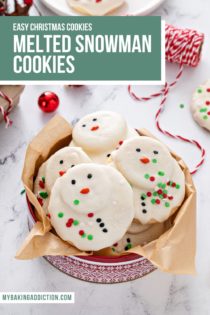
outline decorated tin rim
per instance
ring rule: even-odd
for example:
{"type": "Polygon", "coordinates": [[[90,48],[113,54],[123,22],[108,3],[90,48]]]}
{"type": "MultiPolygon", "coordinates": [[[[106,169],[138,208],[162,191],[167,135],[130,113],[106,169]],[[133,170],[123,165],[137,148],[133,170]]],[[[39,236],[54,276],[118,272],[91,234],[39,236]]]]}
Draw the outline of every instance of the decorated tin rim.
{"type": "MultiPolygon", "coordinates": [[[[60,271],[72,277],[88,282],[100,283],[106,284],[126,282],[138,279],[158,269],[147,259],[142,256],[138,255],[134,253],[130,253],[120,256],[101,256],[97,255],[85,256],[51,256],[49,255],[44,257],[50,264],[60,271]]],[[[33,224],[37,221],[33,208],[26,194],[27,203],[30,217],[33,224]]]]}

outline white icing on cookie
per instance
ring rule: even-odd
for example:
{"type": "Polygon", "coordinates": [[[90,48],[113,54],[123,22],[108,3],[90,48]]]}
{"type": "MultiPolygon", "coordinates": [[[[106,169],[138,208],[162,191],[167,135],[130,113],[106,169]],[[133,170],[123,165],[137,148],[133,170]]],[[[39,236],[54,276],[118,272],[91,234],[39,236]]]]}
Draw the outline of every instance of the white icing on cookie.
{"type": "Polygon", "coordinates": [[[68,4],[74,9],[77,11],[87,15],[100,16],[105,15],[113,11],[118,8],[124,4],[124,0],[67,0],[68,4]]]}
{"type": "Polygon", "coordinates": [[[76,125],[73,130],[73,139],[70,144],[70,146],[82,147],[83,149],[89,156],[94,162],[104,164],[108,163],[108,160],[112,152],[117,149],[121,146],[124,140],[133,137],[138,136],[138,133],[133,128],[128,128],[126,122],[120,114],[112,112],[104,111],[99,111],[86,116],[81,119],[76,125]]]}
{"type": "Polygon", "coordinates": [[[118,240],[122,238],[130,225],[134,217],[133,196],[132,189],[123,176],[115,169],[109,166],[90,163],[92,164],[82,164],[70,169],[64,176],[58,179],[52,189],[49,207],[49,212],[51,216],[51,222],[57,233],[62,239],[71,243],[81,250],[99,250],[110,246],[118,240]]]}
{"type": "Polygon", "coordinates": [[[118,170],[124,175],[131,185],[144,189],[149,189],[154,188],[159,181],[166,181],[171,175],[173,171],[173,165],[172,158],[168,149],[163,144],[158,141],[148,137],[140,136],[142,137],[136,137],[125,141],[121,147],[115,152],[112,155],[113,160],[118,170]]]}
{"type": "MultiPolygon", "coordinates": [[[[140,232],[133,233],[127,232],[120,241],[116,242],[112,247],[112,251],[118,253],[118,254],[124,251],[126,251],[136,246],[140,245],[142,246],[160,237],[169,227],[168,223],[160,223],[145,225],[141,225],[139,222],[137,228],[137,223],[134,223],[135,225],[134,229],[138,229],[139,231],[140,232]]],[[[132,225],[134,224],[132,223],[130,229],[133,229],[132,225]]]]}
{"type": "Polygon", "coordinates": [[[34,184],[34,191],[40,203],[43,207],[46,212],[47,210],[51,190],[54,184],[59,177],[63,176],[68,169],[78,164],[83,163],[88,163],[92,161],[90,159],[81,148],[76,148],[66,147],[61,149],[51,156],[40,168],[34,184]]]}
{"type": "Polygon", "coordinates": [[[178,208],[182,203],[184,199],[185,193],[185,179],[184,174],[176,160],[172,159],[173,161],[173,172],[171,177],[167,181],[160,179],[157,183],[155,188],[149,190],[145,189],[133,188],[134,193],[134,197],[135,217],[143,224],[148,224],[156,222],[163,222],[167,220],[178,208]]]}
{"type": "Polygon", "coordinates": [[[208,80],[208,81],[198,87],[195,91],[192,98],[191,105],[191,109],[193,116],[195,120],[201,127],[205,128],[210,131],[210,80],[208,80]]]}

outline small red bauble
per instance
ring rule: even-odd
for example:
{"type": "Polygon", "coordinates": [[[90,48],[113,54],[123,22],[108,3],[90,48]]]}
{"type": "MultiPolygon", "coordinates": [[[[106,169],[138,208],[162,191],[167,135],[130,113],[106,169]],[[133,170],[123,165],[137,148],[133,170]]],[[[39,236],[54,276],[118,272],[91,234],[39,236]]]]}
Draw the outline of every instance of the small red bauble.
{"type": "Polygon", "coordinates": [[[38,103],[39,107],[43,112],[48,113],[55,111],[58,108],[59,104],[59,99],[57,95],[53,92],[49,91],[47,91],[43,93],[39,96],[38,103]]]}
{"type": "Polygon", "coordinates": [[[31,6],[33,4],[33,0],[24,0],[24,4],[29,5],[27,6],[31,6]]]}

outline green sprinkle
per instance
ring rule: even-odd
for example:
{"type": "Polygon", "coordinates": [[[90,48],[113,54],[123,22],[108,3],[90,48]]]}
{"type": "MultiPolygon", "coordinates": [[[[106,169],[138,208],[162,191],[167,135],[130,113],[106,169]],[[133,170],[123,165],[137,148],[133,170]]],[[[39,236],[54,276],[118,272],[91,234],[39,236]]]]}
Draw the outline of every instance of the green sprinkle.
{"type": "Polygon", "coordinates": [[[59,218],[61,218],[65,215],[64,214],[63,212],[59,212],[58,215],[59,218]]]}
{"type": "Polygon", "coordinates": [[[157,187],[158,186],[160,188],[162,188],[162,183],[158,183],[157,187]]]}
{"type": "Polygon", "coordinates": [[[184,108],[184,104],[180,104],[179,108],[180,107],[182,110],[184,108]]]}
{"type": "Polygon", "coordinates": [[[146,199],[147,197],[147,195],[143,193],[141,196],[142,198],[146,199]]]}
{"type": "Polygon", "coordinates": [[[23,195],[25,193],[25,189],[23,189],[20,194],[23,195]]]}
{"type": "Polygon", "coordinates": [[[86,237],[86,233],[85,233],[80,237],[85,238],[86,237]]]}
{"type": "Polygon", "coordinates": [[[198,88],[197,91],[197,93],[202,93],[202,89],[200,88],[198,88]]]}
{"type": "Polygon", "coordinates": [[[207,120],[208,118],[207,114],[206,116],[205,114],[203,117],[204,120],[207,120]]]}
{"type": "Polygon", "coordinates": [[[112,251],[115,252],[115,248],[112,247],[112,251]]]}
{"type": "Polygon", "coordinates": [[[43,199],[47,199],[48,197],[48,193],[46,192],[41,192],[39,193],[40,197],[42,197],[43,199]]]}
{"type": "Polygon", "coordinates": [[[146,174],[144,175],[145,179],[149,179],[150,177],[150,175],[148,174],[146,174]]]}
{"type": "Polygon", "coordinates": [[[202,112],[206,112],[207,110],[207,108],[203,107],[205,108],[201,108],[200,110],[201,114],[202,112]]]}
{"type": "Polygon", "coordinates": [[[163,195],[159,195],[159,198],[162,199],[163,199],[163,195]]]}
{"type": "Polygon", "coordinates": [[[163,190],[163,193],[166,194],[168,193],[168,190],[163,190]]]}
{"type": "Polygon", "coordinates": [[[168,203],[167,201],[165,204],[165,207],[169,207],[170,205],[169,201],[168,203]]]}
{"type": "Polygon", "coordinates": [[[45,183],[45,177],[43,176],[42,178],[42,182],[45,183]]]}
{"type": "Polygon", "coordinates": [[[76,199],[73,201],[74,205],[79,205],[80,201],[76,199]]]}
{"type": "Polygon", "coordinates": [[[164,176],[165,174],[163,171],[159,171],[158,174],[160,176],[164,176]]]}
{"type": "Polygon", "coordinates": [[[156,200],[155,199],[151,199],[151,203],[154,204],[156,203],[156,200]]]}
{"type": "Polygon", "coordinates": [[[166,184],[162,184],[162,188],[165,189],[166,188],[166,184]]]}
{"type": "Polygon", "coordinates": [[[157,196],[159,194],[157,192],[153,192],[153,196],[157,196]]]}
{"type": "Polygon", "coordinates": [[[74,226],[76,226],[80,223],[79,222],[78,220],[74,220],[73,223],[74,226]]]}
{"type": "Polygon", "coordinates": [[[126,247],[128,248],[126,249],[131,249],[132,248],[132,244],[130,243],[128,243],[126,247]]]}
{"type": "Polygon", "coordinates": [[[157,163],[157,159],[152,159],[152,163],[156,164],[157,163]]]}
{"type": "Polygon", "coordinates": [[[176,189],[180,189],[180,185],[178,184],[176,184],[176,189]]]}
{"type": "Polygon", "coordinates": [[[87,237],[88,240],[92,240],[93,239],[93,235],[89,234],[87,237]]]}

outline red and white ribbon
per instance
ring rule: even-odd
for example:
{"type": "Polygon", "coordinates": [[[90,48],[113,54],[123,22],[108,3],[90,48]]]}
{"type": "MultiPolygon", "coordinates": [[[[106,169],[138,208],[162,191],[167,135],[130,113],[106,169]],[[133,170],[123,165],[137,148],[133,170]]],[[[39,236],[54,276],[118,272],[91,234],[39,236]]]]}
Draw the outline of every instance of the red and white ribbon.
{"type": "Polygon", "coordinates": [[[9,115],[9,114],[11,111],[13,106],[13,102],[11,98],[6,95],[6,94],[1,91],[0,92],[0,97],[4,98],[7,102],[8,100],[8,106],[6,110],[2,107],[4,106],[0,106],[0,112],[1,112],[3,117],[6,124],[6,128],[11,125],[12,125],[12,120],[10,120],[9,115]]]}
{"type": "Polygon", "coordinates": [[[161,91],[150,95],[151,96],[145,97],[139,96],[133,92],[131,85],[128,86],[128,91],[130,95],[134,100],[139,101],[148,101],[156,97],[162,97],[158,110],[156,113],[155,118],[156,126],[160,132],[172,138],[176,139],[193,144],[201,151],[201,157],[199,162],[198,162],[193,170],[191,170],[191,174],[197,173],[196,172],[204,162],[205,156],[205,150],[198,141],[193,139],[189,139],[180,135],[174,134],[164,129],[160,125],[160,117],[166,103],[167,97],[171,88],[176,85],[182,75],[183,71],[184,65],[187,65],[192,67],[196,67],[200,60],[202,47],[204,40],[204,34],[198,32],[194,30],[186,29],[179,29],[172,26],[166,24],[165,40],[166,54],[166,60],[170,62],[179,64],[179,70],[174,81],[170,83],[166,82],[164,86],[161,91]]]}

